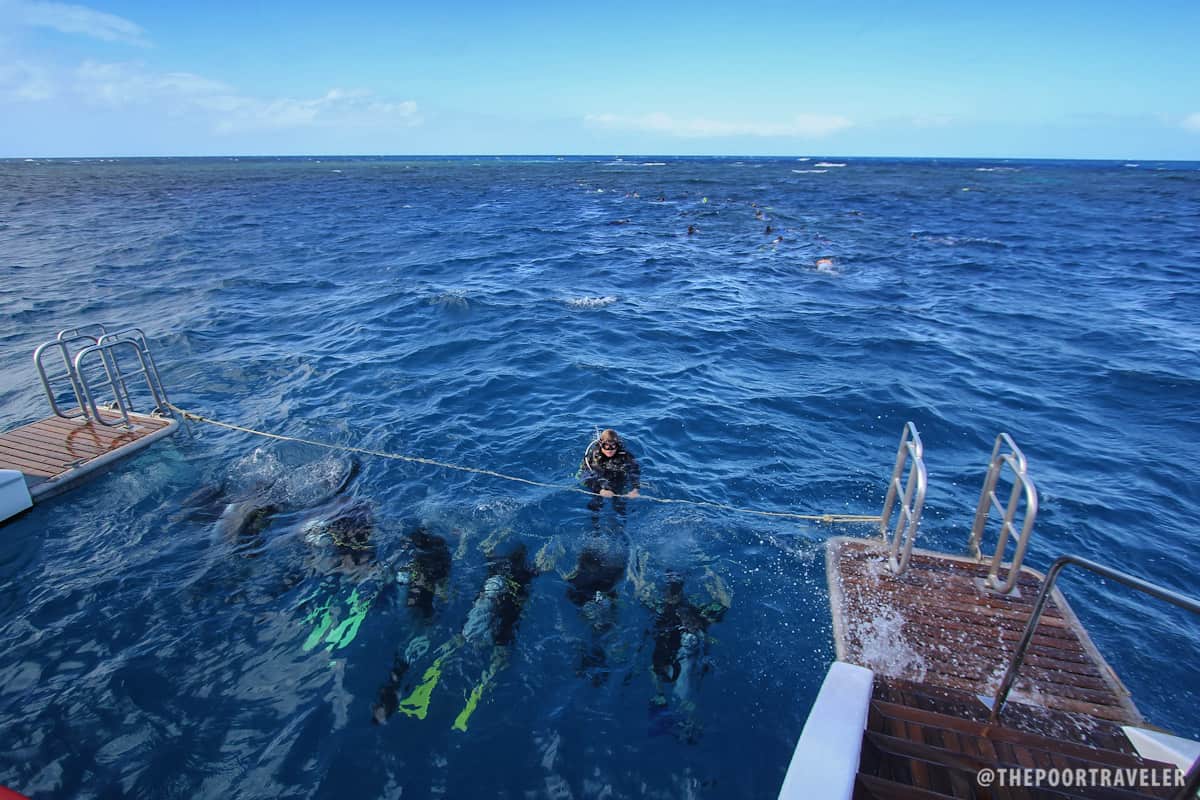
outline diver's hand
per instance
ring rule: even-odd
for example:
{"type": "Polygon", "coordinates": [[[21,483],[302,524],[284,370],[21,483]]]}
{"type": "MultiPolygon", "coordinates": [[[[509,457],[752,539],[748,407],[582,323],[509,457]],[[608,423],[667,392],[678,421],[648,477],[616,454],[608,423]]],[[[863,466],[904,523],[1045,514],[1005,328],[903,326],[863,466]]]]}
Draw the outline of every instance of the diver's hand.
{"type": "Polygon", "coordinates": [[[609,489],[601,489],[599,493],[601,497],[614,497],[615,495],[613,491],[609,489]]]}
{"type": "Polygon", "coordinates": [[[640,497],[638,488],[634,488],[624,496],[630,498],[636,498],[640,497]]]}

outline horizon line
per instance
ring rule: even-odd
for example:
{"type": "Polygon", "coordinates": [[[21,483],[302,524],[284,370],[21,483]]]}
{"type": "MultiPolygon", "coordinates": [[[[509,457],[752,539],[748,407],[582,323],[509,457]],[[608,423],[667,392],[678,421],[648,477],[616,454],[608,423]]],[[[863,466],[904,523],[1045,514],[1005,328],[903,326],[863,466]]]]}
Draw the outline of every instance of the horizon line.
{"type": "Polygon", "coordinates": [[[986,161],[1109,162],[1200,163],[1200,159],[1115,157],[999,156],[939,156],[802,154],[780,155],[631,153],[618,154],[606,153],[317,153],[300,154],[232,153],[231,154],[109,155],[10,156],[0,155],[0,161],[124,160],[177,159],[470,159],[599,159],[622,160],[628,159],[717,160],[793,160],[801,162],[817,159],[826,160],[926,161],[986,161]]]}

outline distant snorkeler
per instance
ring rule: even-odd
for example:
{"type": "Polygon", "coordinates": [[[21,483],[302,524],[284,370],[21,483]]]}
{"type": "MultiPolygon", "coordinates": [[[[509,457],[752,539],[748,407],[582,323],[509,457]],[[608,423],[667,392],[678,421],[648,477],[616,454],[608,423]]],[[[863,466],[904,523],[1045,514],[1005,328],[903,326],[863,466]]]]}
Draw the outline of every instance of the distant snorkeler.
{"type": "Polygon", "coordinates": [[[709,670],[705,657],[708,644],[707,630],[710,625],[721,620],[728,607],[717,600],[699,607],[683,594],[684,580],[678,574],[668,573],[666,587],[653,625],[654,647],[651,664],[656,690],[650,705],[653,732],[670,732],[682,740],[692,744],[699,739],[700,729],[693,716],[695,708],[694,694],[701,677],[709,670]],[[667,694],[667,686],[671,686],[671,698],[667,694]]]}
{"type": "Polygon", "coordinates": [[[432,694],[442,675],[445,661],[465,646],[474,651],[491,651],[489,662],[451,727],[465,732],[470,718],[484,694],[493,684],[495,676],[508,662],[508,650],[515,638],[518,621],[529,597],[529,588],[538,571],[529,563],[525,546],[519,543],[506,555],[493,555],[488,558],[486,579],[477,593],[461,632],[436,650],[434,660],[404,700],[398,700],[397,690],[411,662],[396,660],[389,683],[395,686],[387,696],[383,692],[373,709],[373,720],[379,724],[397,711],[407,716],[423,719],[427,716],[432,694]]]}

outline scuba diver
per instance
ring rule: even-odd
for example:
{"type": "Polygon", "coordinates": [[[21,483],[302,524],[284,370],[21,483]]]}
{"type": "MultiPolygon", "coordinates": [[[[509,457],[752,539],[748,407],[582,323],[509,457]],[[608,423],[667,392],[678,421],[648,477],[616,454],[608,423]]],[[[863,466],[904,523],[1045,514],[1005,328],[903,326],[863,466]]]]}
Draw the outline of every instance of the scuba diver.
{"type": "Polygon", "coordinates": [[[335,562],[334,569],[349,571],[372,564],[375,556],[375,546],[371,539],[374,529],[374,517],[370,504],[360,499],[342,497],[335,501],[333,509],[311,518],[302,525],[301,532],[307,544],[316,545],[328,541],[332,557],[335,562]]]}
{"type": "Polygon", "coordinates": [[[506,555],[490,555],[487,560],[487,576],[477,594],[461,631],[434,651],[434,661],[427,667],[418,683],[404,700],[396,700],[398,688],[413,659],[408,654],[419,658],[426,650],[407,654],[402,664],[398,658],[388,684],[394,685],[387,697],[383,693],[373,709],[373,718],[378,724],[397,711],[407,716],[423,719],[427,716],[432,694],[441,678],[445,661],[468,645],[471,652],[490,651],[490,658],[476,686],[471,690],[466,704],[451,726],[456,730],[466,731],[468,722],[486,691],[493,685],[496,674],[508,663],[509,650],[514,640],[518,622],[528,599],[530,584],[538,573],[528,562],[525,545],[519,543],[506,555]]]}
{"type": "Polygon", "coordinates": [[[305,622],[313,626],[303,646],[304,651],[310,651],[323,644],[330,650],[346,648],[355,637],[368,612],[393,581],[389,571],[376,561],[374,513],[369,503],[360,499],[342,496],[331,507],[305,521],[300,529],[304,542],[312,548],[313,571],[322,577],[319,587],[300,603],[307,609],[305,622]]]}
{"type": "Polygon", "coordinates": [[[628,559],[628,543],[623,524],[626,508],[626,499],[639,497],[641,466],[614,429],[604,429],[588,447],[582,460],[578,476],[592,496],[589,500],[593,535],[581,550],[575,569],[566,579],[568,583],[567,597],[580,611],[591,629],[592,642],[584,647],[578,670],[579,675],[590,675],[593,685],[600,686],[609,676],[607,657],[601,638],[615,623],[617,593],[616,585],[625,575],[628,559]],[[612,531],[616,536],[600,537],[600,514],[606,498],[611,498],[619,522],[612,531]]]}
{"type": "MultiPolygon", "coordinates": [[[[452,558],[445,539],[418,525],[407,535],[402,544],[401,566],[393,571],[397,586],[405,588],[405,606],[413,610],[420,621],[427,624],[432,620],[434,599],[439,593],[443,592],[451,570],[452,558]]],[[[376,702],[372,705],[372,720],[376,725],[385,722],[399,707],[399,692],[411,662],[421,657],[428,649],[428,637],[420,633],[411,638],[403,653],[397,652],[385,683],[379,690],[376,702]]]]}
{"type": "Polygon", "coordinates": [[[580,465],[579,476],[587,490],[595,495],[587,504],[592,513],[593,527],[599,527],[599,514],[603,506],[604,498],[612,498],[612,506],[619,516],[623,517],[626,510],[626,498],[638,498],[640,485],[640,467],[634,455],[628,450],[615,430],[606,428],[589,446],[580,465]]]}
{"type": "Polygon", "coordinates": [[[709,669],[705,656],[708,645],[707,629],[712,624],[721,620],[728,609],[728,595],[721,586],[721,598],[702,606],[695,605],[683,592],[684,579],[676,573],[668,572],[664,595],[658,605],[653,626],[654,647],[651,664],[656,692],[649,705],[653,732],[670,732],[688,743],[696,743],[700,734],[700,725],[694,718],[695,707],[694,694],[700,679],[709,669]],[[669,698],[666,687],[671,687],[669,698]]]}
{"type": "Polygon", "coordinates": [[[397,583],[406,587],[406,606],[412,609],[428,621],[433,615],[433,603],[436,593],[443,588],[451,569],[451,555],[445,539],[428,531],[423,527],[417,527],[407,537],[405,543],[405,565],[395,572],[397,583]]]}
{"type": "Polygon", "coordinates": [[[593,535],[580,553],[574,572],[567,576],[567,599],[580,609],[581,614],[591,629],[591,642],[584,647],[577,672],[580,676],[589,675],[594,686],[601,686],[609,676],[608,660],[603,642],[605,635],[615,626],[618,594],[616,588],[619,581],[625,577],[628,558],[627,542],[616,538],[593,535]]]}
{"type": "Polygon", "coordinates": [[[327,460],[296,465],[285,464],[274,451],[260,449],[240,459],[237,465],[245,474],[229,474],[217,483],[202,487],[180,503],[181,513],[176,517],[215,523],[219,532],[241,549],[252,549],[262,544],[262,535],[276,516],[306,508],[315,508],[344,493],[359,473],[361,466],[357,459],[327,460]]]}

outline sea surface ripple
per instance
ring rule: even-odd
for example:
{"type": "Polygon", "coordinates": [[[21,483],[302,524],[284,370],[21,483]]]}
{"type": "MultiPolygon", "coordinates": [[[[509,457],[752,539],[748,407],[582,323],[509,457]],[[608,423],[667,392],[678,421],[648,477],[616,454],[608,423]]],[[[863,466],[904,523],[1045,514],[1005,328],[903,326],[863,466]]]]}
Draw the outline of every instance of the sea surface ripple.
{"type": "MultiPolygon", "coordinates": [[[[794,159],[295,159],[0,160],[0,420],[6,430],[46,414],[29,354],[60,329],[97,321],[140,326],[148,335],[173,402],[211,417],[277,433],[411,455],[568,486],[596,428],[617,427],[642,462],[645,495],[803,513],[878,514],[903,424],[913,420],[924,438],[930,484],[920,545],[962,553],[993,441],[1004,430],[1023,447],[1042,497],[1029,563],[1042,570],[1062,552],[1095,558],[1194,597],[1200,532],[1200,164],[840,160],[836,169],[794,159]]],[[[601,521],[631,566],[610,612],[568,602],[567,580],[592,531],[581,495],[419,464],[363,456],[352,480],[348,456],[200,425],[4,526],[0,556],[0,782],[36,798],[351,797],[773,797],[833,652],[822,545],[831,534],[872,532],[691,506],[631,501],[628,517],[601,521]],[[467,643],[446,659],[425,720],[399,715],[373,726],[371,709],[398,653],[414,655],[409,689],[443,643],[454,643],[488,573],[485,551],[507,552],[519,542],[541,563],[514,640],[463,733],[451,726],[490,660],[467,643]],[[419,619],[384,581],[330,565],[305,525],[348,500],[333,494],[348,479],[347,495],[371,508],[379,564],[394,564],[406,532],[419,525],[446,539],[454,563],[429,620],[419,619]],[[713,625],[688,698],[653,683],[654,619],[669,572],[698,604],[731,597],[729,611],[713,625]],[[305,649],[321,597],[339,608],[355,585],[374,601],[352,642],[305,649]],[[230,533],[226,507],[268,488],[275,513],[250,541],[230,533]]],[[[1199,620],[1103,582],[1069,572],[1062,583],[1076,610],[1148,719],[1184,735],[1200,734],[1199,620]]]]}

